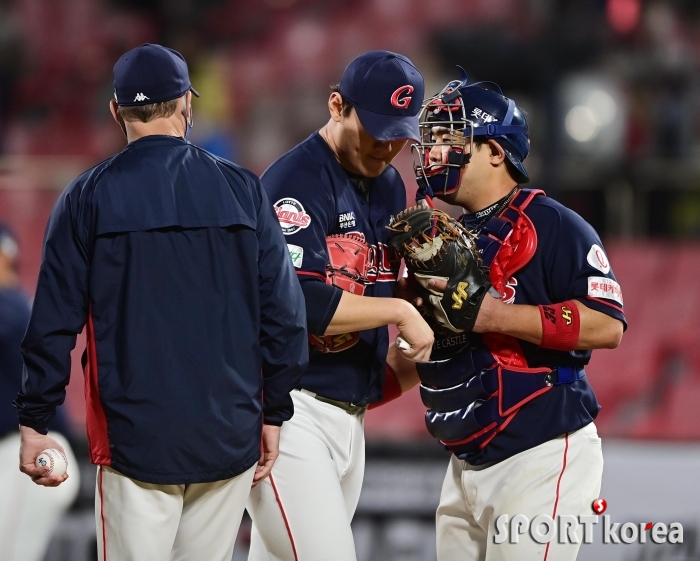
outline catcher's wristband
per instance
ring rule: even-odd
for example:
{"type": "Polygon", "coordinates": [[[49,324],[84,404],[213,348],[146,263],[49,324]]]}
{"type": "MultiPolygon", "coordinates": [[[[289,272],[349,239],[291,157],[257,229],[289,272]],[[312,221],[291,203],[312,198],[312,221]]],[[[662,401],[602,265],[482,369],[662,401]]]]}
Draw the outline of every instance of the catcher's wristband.
{"type": "Polygon", "coordinates": [[[387,363],[384,383],[382,389],[383,398],[380,401],[370,404],[368,408],[373,409],[396,399],[402,395],[402,392],[400,384],[392,368],[387,363]]]}
{"type": "Polygon", "coordinates": [[[540,347],[554,350],[565,351],[571,351],[576,349],[578,344],[580,329],[580,315],[578,309],[573,300],[570,300],[563,303],[538,306],[540,313],[542,325],[542,340],[540,347]]]}

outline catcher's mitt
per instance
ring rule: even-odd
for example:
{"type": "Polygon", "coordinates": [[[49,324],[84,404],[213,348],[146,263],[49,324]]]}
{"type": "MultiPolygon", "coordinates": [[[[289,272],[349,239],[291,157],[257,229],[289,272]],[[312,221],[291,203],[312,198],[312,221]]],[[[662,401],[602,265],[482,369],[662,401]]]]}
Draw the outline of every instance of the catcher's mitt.
{"type": "Polygon", "coordinates": [[[416,280],[430,293],[428,299],[434,308],[433,315],[439,325],[457,333],[468,332],[473,329],[481,303],[491,286],[488,270],[484,267],[475,244],[475,237],[458,222],[442,211],[423,206],[416,206],[405,210],[398,214],[388,227],[393,233],[389,242],[404,258],[409,271],[414,273],[416,280]],[[444,294],[428,287],[428,282],[434,278],[448,281],[444,294]]]}

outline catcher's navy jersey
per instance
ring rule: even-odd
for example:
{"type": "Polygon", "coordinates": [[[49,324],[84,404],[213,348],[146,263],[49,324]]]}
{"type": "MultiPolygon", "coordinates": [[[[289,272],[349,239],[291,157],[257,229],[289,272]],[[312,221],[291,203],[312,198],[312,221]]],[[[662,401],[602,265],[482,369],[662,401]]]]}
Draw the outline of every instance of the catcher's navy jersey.
{"type": "Polygon", "coordinates": [[[280,424],[294,413],[289,392],[296,386],[308,357],[303,299],[276,217],[258,178],[246,170],[214,156],[179,137],[155,135],[131,142],[122,152],[87,171],[68,186],[53,209],[47,228],[38,285],[27,334],[22,345],[25,365],[24,386],[17,399],[20,423],[43,432],[57,405],[63,402],[70,373],[70,352],[78,335],[86,324],[87,348],[84,357],[88,437],[92,463],[107,465],[136,480],[161,484],[182,484],[223,480],[240,474],[259,460],[262,417],[270,424],[280,424]]]}
{"type": "MultiPolygon", "coordinates": [[[[356,233],[370,246],[369,284],[365,288],[364,296],[392,297],[400,263],[386,244],[391,233],[386,229],[391,217],[405,207],[405,187],[397,171],[390,165],[379,177],[371,179],[351,176],[341,166],[330,148],[317,132],[272,164],[260,178],[275,206],[305,297],[310,334],[323,335],[337,307],[341,294],[341,288],[325,284],[329,260],[326,238],[330,235],[356,233]]],[[[387,326],[360,332],[359,339],[350,339],[342,335],[335,337],[337,348],[328,353],[312,348],[310,352],[310,362],[299,386],[325,397],[363,405],[380,399],[388,347],[388,330],[387,326]]]]}
{"type": "MultiPolygon", "coordinates": [[[[559,303],[574,299],[593,309],[620,320],[626,328],[622,294],[600,240],[593,228],[574,212],[544,195],[537,195],[524,210],[534,225],[537,237],[537,248],[530,261],[507,280],[504,301],[508,303],[537,305],[559,303]]],[[[522,406],[510,423],[481,450],[464,452],[458,446],[453,450],[462,459],[476,465],[501,460],[545,442],[559,435],[577,430],[590,423],[597,416],[600,406],[584,373],[578,381],[553,386],[550,390],[522,406]]],[[[585,366],[589,362],[592,350],[567,352],[544,349],[534,344],[519,340],[529,367],[585,366]]],[[[462,221],[467,228],[473,228],[483,221],[476,214],[462,216],[462,221]]],[[[478,335],[474,334],[471,339],[476,348],[483,346],[478,335]]],[[[467,350],[450,360],[458,360],[471,351],[467,350]]]]}

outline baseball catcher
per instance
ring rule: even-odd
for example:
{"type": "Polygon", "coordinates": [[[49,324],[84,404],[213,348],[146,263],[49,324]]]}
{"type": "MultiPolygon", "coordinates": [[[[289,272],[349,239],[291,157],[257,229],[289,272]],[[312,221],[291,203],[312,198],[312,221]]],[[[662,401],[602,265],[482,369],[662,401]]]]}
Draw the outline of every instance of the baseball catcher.
{"type": "Polygon", "coordinates": [[[540,543],[523,535],[517,545],[503,537],[514,515],[559,517],[592,514],[591,505],[600,492],[603,460],[594,420],[600,408],[584,371],[593,349],[617,347],[626,324],[621,291],[596,231],[579,216],[538,190],[521,188],[530,179],[523,163],[530,150],[529,130],[523,111],[494,84],[468,84],[465,72],[424,103],[420,119],[421,141],[413,146],[419,205],[399,213],[390,224],[390,243],[404,258],[416,294],[410,294],[436,333],[430,362],[416,364],[428,431],[453,454],[444,482],[436,518],[438,560],[470,559],[527,561],[544,559],[574,561],[580,545],[569,540],[540,543]],[[456,221],[432,207],[433,196],[466,210],[456,221]]]}

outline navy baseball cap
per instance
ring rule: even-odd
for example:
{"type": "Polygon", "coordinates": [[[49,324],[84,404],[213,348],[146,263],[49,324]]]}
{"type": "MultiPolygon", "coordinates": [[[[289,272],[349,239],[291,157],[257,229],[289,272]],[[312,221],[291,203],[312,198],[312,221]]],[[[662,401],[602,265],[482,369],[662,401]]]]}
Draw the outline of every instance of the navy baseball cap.
{"type": "Polygon", "coordinates": [[[368,52],[357,57],[345,69],[339,87],[339,92],[347,101],[352,102],[362,126],[375,139],[385,141],[403,139],[413,139],[420,142],[418,118],[424,96],[424,81],[421,74],[408,58],[392,52],[379,50],[368,52]]]}
{"type": "Polygon", "coordinates": [[[119,106],[135,106],[168,101],[182,96],[189,90],[199,98],[199,94],[192,87],[189,77],[187,64],[183,56],[175,50],[156,44],[146,43],[129,51],[120,57],[113,69],[115,98],[119,106]]]}

